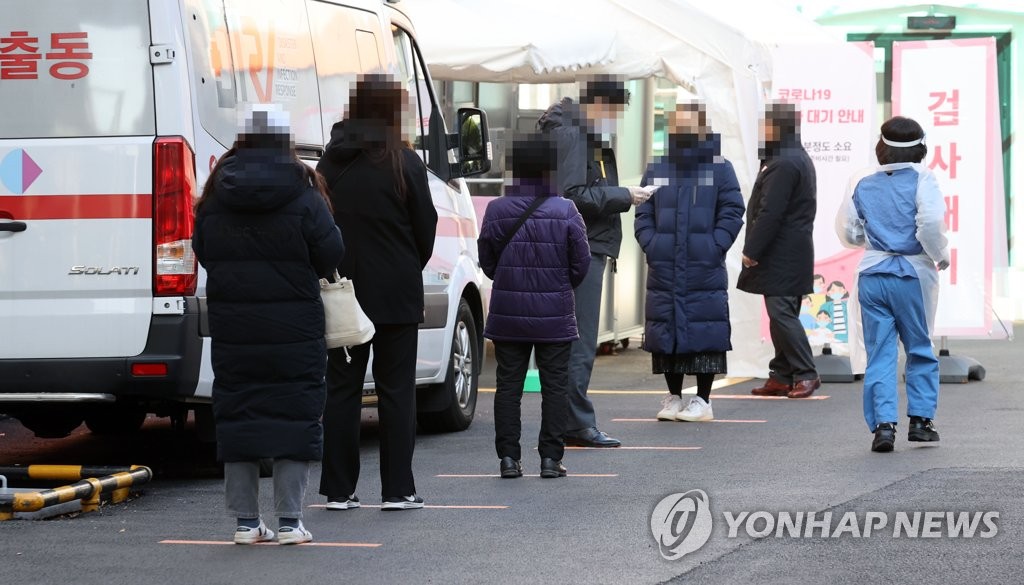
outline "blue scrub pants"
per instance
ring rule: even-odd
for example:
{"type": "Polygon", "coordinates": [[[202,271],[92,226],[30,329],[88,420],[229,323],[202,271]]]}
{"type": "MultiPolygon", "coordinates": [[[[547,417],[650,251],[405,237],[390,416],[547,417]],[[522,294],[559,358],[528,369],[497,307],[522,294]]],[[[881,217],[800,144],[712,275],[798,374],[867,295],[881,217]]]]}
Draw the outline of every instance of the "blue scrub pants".
{"type": "Polygon", "coordinates": [[[859,297],[867,359],[863,396],[864,414],[869,430],[873,432],[879,423],[898,421],[898,338],[902,340],[907,357],[906,372],[907,414],[913,416],[934,419],[937,404],[939,380],[939,363],[931,345],[921,285],[919,279],[885,274],[861,274],[859,281],[859,297]]]}

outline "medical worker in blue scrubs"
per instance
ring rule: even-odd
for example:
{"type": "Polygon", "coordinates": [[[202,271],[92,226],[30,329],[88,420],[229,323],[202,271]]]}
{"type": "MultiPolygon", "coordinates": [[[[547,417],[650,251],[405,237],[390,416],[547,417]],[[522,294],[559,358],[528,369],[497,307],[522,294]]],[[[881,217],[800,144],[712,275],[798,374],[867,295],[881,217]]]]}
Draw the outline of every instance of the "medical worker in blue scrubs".
{"type": "Polygon", "coordinates": [[[939,284],[938,271],[948,267],[950,260],[945,223],[945,202],[935,177],[922,162],[927,154],[924,131],[915,120],[898,116],[884,122],[875,151],[880,166],[872,173],[857,181],[838,213],[836,227],[839,238],[848,247],[866,249],[859,266],[858,300],[860,305],[867,359],[864,381],[864,414],[868,427],[874,434],[871,451],[888,452],[893,450],[898,417],[897,388],[898,340],[902,341],[907,356],[906,367],[907,413],[909,417],[908,441],[939,441],[933,422],[937,404],[939,380],[939,364],[931,343],[939,284]]]}

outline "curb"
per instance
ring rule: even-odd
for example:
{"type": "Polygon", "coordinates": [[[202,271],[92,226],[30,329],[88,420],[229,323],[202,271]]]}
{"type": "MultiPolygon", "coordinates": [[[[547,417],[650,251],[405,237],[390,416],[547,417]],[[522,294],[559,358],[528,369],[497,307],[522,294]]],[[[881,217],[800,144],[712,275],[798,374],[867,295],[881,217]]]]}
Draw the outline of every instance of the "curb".
{"type": "Polygon", "coordinates": [[[113,503],[121,503],[127,499],[132,487],[152,480],[152,471],[146,466],[116,467],[64,466],[60,465],[33,465],[25,467],[0,467],[0,475],[8,478],[51,481],[76,481],[72,484],[46,490],[12,492],[9,488],[0,492],[0,521],[11,520],[16,513],[30,513],[80,500],[82,512],[96,511],[104,495],[113,503]]]}

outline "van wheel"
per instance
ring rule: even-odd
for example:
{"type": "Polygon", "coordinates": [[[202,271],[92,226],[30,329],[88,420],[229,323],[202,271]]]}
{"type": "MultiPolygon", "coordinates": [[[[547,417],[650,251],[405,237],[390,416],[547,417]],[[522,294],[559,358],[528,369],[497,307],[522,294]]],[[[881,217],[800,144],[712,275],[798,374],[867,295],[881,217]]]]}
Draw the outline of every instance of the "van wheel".
{"type": "Polygon", "coordinates": [[[98,409],[88,414],[85,418],[85,424],[93,434],[104,436],[121,435],[135,433],[141,428],[145,421],[147,413],[136,406],[118,406],[98,409]]]}
{"type": "Polygon", "coordinates": [[[442,393],[449,398],[446,408],[439,411],[424,411],[418,412],[417,420],[422,430],[429,432],[453,432],[465,430],[469,427],[474,417],[477,398],[480,351],[478,333],[472,311],[465,299],[461,298],[454,332],[447,376],[444,382],[433,386],[429,391],[442,393]]]}
{"type": "Polygon", "coordinates": [[[40,438],[64,438],[81,425],[83,419],[82,415],[69,410],[57,410],[52,412],[16,414],[16,416],[22,424],[40,438]]]}

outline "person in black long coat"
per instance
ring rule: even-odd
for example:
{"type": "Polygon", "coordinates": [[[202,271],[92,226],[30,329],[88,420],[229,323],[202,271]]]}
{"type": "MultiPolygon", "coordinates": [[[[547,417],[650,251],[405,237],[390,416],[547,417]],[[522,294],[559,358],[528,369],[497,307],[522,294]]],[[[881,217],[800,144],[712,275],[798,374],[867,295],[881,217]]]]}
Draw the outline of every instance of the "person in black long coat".
{"type": "Polygon", "coordinates": [[[652,197],[637,207],[634,226],[636,238],[644,251],[648,265],[644,349],[652,353],[652,373],[664,375],[670,393],[657,416],[658,420],[707,421],[714,418],[709,394],[715,375],[727,372],[726,352],[732,349],[728,302],[728,276],[724,260],[743,224],[744,205],[737,178],[730,162],[721,157],[720,137],[709,129],[703,104],[693,102],[681,104],[668,116],[668,154],[648,167],[642,183],[656,188],[652,197]],[[685,405],[681,398],[684,374],[696,375],[698,394],[685,405]]]}
{"type": "Polygon", "coordinates": [[[770,323],[770,333],[776,354],[769,364],[770,374],[766,384],[751,391],[754,395],[809,397],[820,385],[808,339],[799,319],[802,295],[812,293],[814,266],[813,227],[816,211],[816,175],[813,163],[800,142],[799,127],[799,112],[793,104],[770,104],[762,125],[762,165],[747,206],[747,227],[743,252],[743,267],[736,286],[741,290],[764,296],[770,323]]]}
{"type": "Polygon", "coordinates": [[[219,161],[211,173],[196,208],[193,250],[206,271],[213,374],[213,406],[219,459],[225,462],[226,505],[239,520],[234,542],[246,544],[272,539],[274,535],[259,518],[258,493],[259,459],[273,459],[276,513],[280,520],[279,542],[287,545],[311,540],[301,521],[309,464],[322,458],[323,433],[320,419],[324,409],[326,357],[324,312],[318,278],[331,274],[345,253],[342,238],[332,218],[322,179],[298,159],[291,147],[286,113],[267,106],[254,108],[238,141],[219,161]]]}
{"type": "Polygon", "coordinates": [[[320,492],[328,498],[327,509],[342,510],[360,506],[355,494],[360,468],[359,446],[362,390],[371,348],[374,354],[372,370],[377,397],[381,431],[380,451],[383,510],[422,508],[424,502],[416,493],[412,465],[416,427],[416,371],[418,324],[424,320],[424,295],[422,271],[432,255],[437,221],[423,161],[402,139],[401,112],[408,102],[406,90],[388,75],[368,75],[357,80],[345,120],[334,124],[326,151],[317,168],[329,184],[336,221],[345,234],[348,253],[338,272],[352,280],[359,304],[375,326],[375,337],[364,345],[329,350],[327,405],[324,418],[326,444],[320,492]]]}

